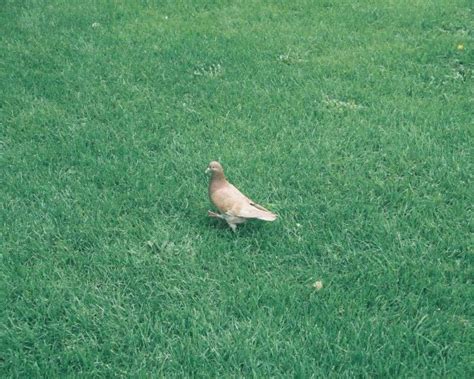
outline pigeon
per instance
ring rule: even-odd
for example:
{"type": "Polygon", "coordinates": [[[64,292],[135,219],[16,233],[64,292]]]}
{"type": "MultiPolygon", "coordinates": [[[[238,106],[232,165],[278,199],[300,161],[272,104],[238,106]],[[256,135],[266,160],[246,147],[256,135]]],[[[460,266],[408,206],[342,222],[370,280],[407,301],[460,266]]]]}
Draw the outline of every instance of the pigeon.
{"type": "Polygon", "coordinates": [[[205,173],[211,173],[211,178],[209,184],[209,197],[212,203],[218,208],[221,213],[217,213],[212,211],[208,211],[208,216],[218,218],[225,220],[234,233],[238,224],[242,224],[250,219],[257,219],[265,221],[274,221],[278,216],[271,212],[242,194],[238,189],[227,181],[224,175],[224,171],[222,165],[216,161],[211,161],[205,173]]]}

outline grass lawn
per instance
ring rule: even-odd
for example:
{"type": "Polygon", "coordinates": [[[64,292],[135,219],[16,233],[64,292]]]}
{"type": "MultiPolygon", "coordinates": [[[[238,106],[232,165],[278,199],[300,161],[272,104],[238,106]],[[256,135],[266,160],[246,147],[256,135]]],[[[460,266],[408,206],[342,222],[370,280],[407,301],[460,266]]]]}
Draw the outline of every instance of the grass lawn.
{"type": "Polygon", "coordinates": [[[3,0],[0,9],[0,77],[1,223],[0,240],[2,291],[0,377],[260,377],[473,377],[473,205],[474,13],[470,0],[366,1],[21,1],[3,0]],[[208,218],[206,165],[216,158],[223,163],[228,178],[250,197],[280,215],[276,223],[247,223],[234,234],[221,221],[208,218]]]}

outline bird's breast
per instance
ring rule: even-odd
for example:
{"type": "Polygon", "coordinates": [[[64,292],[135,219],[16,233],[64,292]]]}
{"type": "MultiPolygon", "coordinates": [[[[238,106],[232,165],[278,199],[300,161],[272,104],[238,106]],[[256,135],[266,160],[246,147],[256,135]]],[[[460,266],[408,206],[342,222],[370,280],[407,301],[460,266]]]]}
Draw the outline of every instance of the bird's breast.
{"type": "Polygon", "coordinates": [[[233,199],[227,195],[226,191],[222,189],[219,190],[210,192],[210,198],[213,203],[220,211],[224,213],[230,210],[235,205],[233,199]]]}

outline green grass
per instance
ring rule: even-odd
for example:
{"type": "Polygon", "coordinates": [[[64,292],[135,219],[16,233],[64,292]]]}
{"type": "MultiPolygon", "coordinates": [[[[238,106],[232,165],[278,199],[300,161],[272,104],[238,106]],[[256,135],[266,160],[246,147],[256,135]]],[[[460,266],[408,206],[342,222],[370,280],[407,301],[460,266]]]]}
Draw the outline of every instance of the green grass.
{"type": "Polygon", "coordinates": [[[473,143],[473,10],[470,1],[185,1],[2,1],[0,12],[1,242],[2,308],[1,377],[127,376],[204,377],[473,377],[472,147],[473,143]],[[249,223],[234,234],[218,220],[208,219],[207,178],[203,172],[210,160],[220,159],[230,180],[248,195],[280,215],[275,223],[249,223]],[[311,286],[317,279],[324,282],[320,292],[311,286]]]}

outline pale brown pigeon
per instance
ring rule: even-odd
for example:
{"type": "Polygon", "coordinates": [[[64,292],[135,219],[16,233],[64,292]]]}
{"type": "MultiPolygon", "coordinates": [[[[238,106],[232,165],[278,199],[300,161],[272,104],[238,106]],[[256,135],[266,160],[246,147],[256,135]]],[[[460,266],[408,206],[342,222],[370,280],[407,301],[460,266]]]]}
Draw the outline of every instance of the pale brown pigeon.
{"type": "Polygon", "coordinates": [[[267,221],[274,221],[278,216],[245,196],[235,187],[227,181],[224,175],[224,171],[220,163],[216,161],[211,161],[205,173],[211,173],[211,178],[209,184],[209,197],[212,202],[219,210],[221,214],[210,211],[207,212],[209,216],[223,219],[227,222],[231,229],[235,232],[238,224],[243,223],[250,219],[257,219],[267,221]]]}

